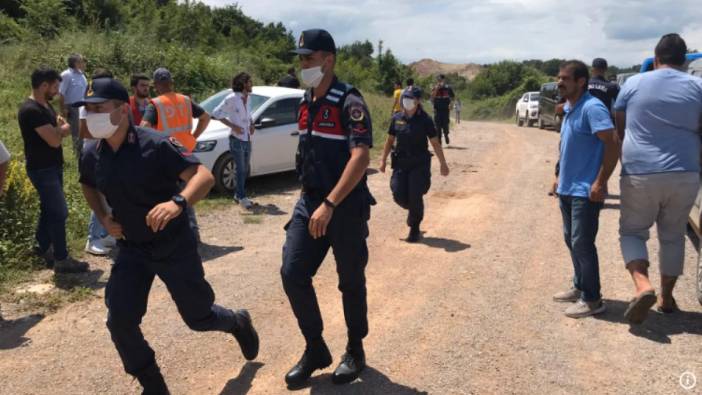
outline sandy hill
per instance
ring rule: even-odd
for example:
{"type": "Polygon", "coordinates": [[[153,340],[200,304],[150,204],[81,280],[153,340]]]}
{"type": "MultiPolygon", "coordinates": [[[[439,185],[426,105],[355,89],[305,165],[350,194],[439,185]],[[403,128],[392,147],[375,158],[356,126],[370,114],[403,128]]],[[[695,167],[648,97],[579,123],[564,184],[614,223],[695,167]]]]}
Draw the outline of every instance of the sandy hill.
{"type": "Polygon", "coordinates": [[[409,65],[416,73],[422,77],[432,75],[455,73],[471,80],[478,74],[482,67],[476,64],[454,64],[442,63],[432,59],[423,59],[409,65]]]}

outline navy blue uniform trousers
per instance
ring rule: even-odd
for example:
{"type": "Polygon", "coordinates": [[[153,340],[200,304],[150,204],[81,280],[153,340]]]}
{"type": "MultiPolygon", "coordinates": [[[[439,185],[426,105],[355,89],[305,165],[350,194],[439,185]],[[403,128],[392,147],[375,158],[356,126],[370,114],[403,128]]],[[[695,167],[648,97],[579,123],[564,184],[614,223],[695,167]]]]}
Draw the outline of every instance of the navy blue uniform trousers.
{"type": "Polygon", "coordinates": [[[365,269],[368,261],[368,251],[366,241],[368,234],[367,222],[370,208],[367,202],[360,202],[358,197],[350,197],[336,209],[328,226],[326,235],[318,239],[313,239],[308,230],[309,219],[321,203],[321,199],[315,199],[304,194],[296,205],[292,218],[286,226],[286,240],[283,250],[283,263],[281,271],[283,285],[303,335],[308,344],[322,339],[323,323],[312,279],[331,247],[336,261],[336,266],[339,279],[338,288],[341,292],[346,323],[350,342],[360,342],[368,333],[365,269]]]}
{"type": "Polygon", "coordinates": [[[403,208],[408,210],[407,225],[411,227],[414,226],[419,226],[423,219],[424,213],[424,206],[423,197],[429,190],[431,184],[430,157],[426,162],[408,169],[397,168],[393,169],[390,185],[394,201],[403,208]]]}
{"type": "Polygon", "coordinates": [[[448,139],[449,132],[450,118],[450,112],[447,108],[447,110],[435,110],[434,122],[438,133],[439,141],[441,141],[443,135],[444,140],[448,139]]]}
{"type": "Polygon", "coordinates": [[[150,255],[147,248],[138,248],[128,243],[120,242],[120,249],[106,287],[105,299],[108,310],[107,326],[127,373],[136,376],[155,363],[155,353],[144,338],[140,328],[141,321],[147,309],[148,297],[155,275],[163,281],[176,305],[181,316],[190,329],[197,331],[220,331],[227,332],[233,329],[236,321],[233,311],[214,304],[215,295],[205,277],[195,238],[191,231],[184,236],[177,241],[178,245],[168,258],[155,260],[150,255]]]}

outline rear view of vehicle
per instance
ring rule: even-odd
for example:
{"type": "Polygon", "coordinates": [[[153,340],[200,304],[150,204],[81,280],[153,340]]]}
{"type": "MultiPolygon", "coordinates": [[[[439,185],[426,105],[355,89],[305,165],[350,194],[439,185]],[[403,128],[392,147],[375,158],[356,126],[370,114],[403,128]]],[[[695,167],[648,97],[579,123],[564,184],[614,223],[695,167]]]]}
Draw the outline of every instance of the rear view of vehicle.
{"type": "Polygon", "coordinates": [[[547,127],[552,127],[556,132],[560,132],[561,120],[562,120],[561,115],[558,110],[558,105],[562,102],[556,82],[550,82],[542,85],[540,90],[538,102],[537,119],[538,125],[541,130],[547,127]]]}

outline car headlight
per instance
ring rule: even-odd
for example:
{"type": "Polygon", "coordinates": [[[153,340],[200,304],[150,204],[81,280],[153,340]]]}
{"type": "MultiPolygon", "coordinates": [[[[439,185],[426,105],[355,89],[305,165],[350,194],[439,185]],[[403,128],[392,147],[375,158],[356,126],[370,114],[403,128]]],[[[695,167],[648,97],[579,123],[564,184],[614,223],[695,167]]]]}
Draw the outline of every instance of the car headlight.
{"type": "Polygon", "coordinates": [[[206,141],[198,141],[193,151],[194,152],[207,152],[212,151],[216,147],[217,141],[215,140],[208,140],[206,141]]]}

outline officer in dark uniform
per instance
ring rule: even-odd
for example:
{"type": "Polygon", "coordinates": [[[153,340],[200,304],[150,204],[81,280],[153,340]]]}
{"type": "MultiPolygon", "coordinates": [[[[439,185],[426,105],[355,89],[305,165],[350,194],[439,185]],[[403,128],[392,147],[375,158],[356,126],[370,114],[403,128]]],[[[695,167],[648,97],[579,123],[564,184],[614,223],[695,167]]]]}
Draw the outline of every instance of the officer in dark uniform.
{"type": "Polygon", "coordinates": [[[148,394],[168,394],[168,389],[156,363],[154,351],[149,347],[140,329],[141,320],[146,311],[149,292],[155,275],[164,282],[186,324],[195,331],[220,331],[230,333],[236,338],[246,359],[256,358],[260,342],[247,310],[233,311],[214,304],[215,294],[205,278],[195,236],[189,225],[185,209],[207,195],[214,182],[212,174],[176,140],[150,130],[134,126],[129,118],[128,92],[119,82],[111,78],[96,79],[80,105],[85,105],[87,112],[86,122],[89,133],[98,140],[85,152],[81,165],[80,181],[87,201],[108,232],[118,239],[119,250],[105,292],[108,313],[107,326],[127,373],[135,376],[148,394]],[[104,195],[113,212],[109,215],[100,199],[100,192],[104,195]],[[184,189],[179,186],[180,179],[186,183],[184,189]]]}
{"type": "Polygon", "coordinates": [[[423,219],[424,213],[423,195],[427,193],[431,184],[431,155],[428,149],[427,139],[430,141],[440,163],[442,176],[448,175],[449,169],[434,124],[429,116],[424,110],[421,104],[422,93],[420,88],[414,87],[404,91],[402,95],[402,111],[393,116],[388,132],[388,136],[381,159],[380,171],[384,173],[386,168],[386,160],[392,149],[392,163],[393,173],[391,179],[391,188],[395,202],[403,208],[409,210],[407,221],[410,231],[407,241],[413,243],[421,239],[420,224],[423,219]]]}
{"type": "Polygon", "coordinates": [[[277,85],[281,87],[286,87],[296,89],[300,89],[300,83],[295,74],[295,69],[292,67],[288,69],[287,74],[280,79],[277,85]]]}
{"type": "Polygon", "coordinates": [[[611,108],[617,97],[619,92],[619,86],[614,82],[606,80],[606,73],[608,68],[608,64],[606,60],[602,58],[595,58],[592,63],[592,71],[588,86],[589,93],[602,101],[610,112],[611,114],[611,108]]]}
{"type": "Polygon", "coordinates": [[[309,88],[300,104],[299,119],[300,136],[296,163],[303,190],[290,221],[287,225],[281,272],[283,285],[306,342],[306,349],[301,359],[288,373],[285,378],[289,386],[294,387],[304,384],[314,371],[329,366],[332,362],[331,354],[322,337],[323,324],[312,279],[331,247],[335,257],[348,333],[346,352],[332,376],[332,381],[337,384],[347,383],[356,379],[366,364],[362,340],[368,332],[365,269],[368,259],[367,237],[370,208],[375,202],[367,187],[366,170],[369,163],[369,150],[372,146],[372,126],[369,112],[359,91],[337,79],[334,72],[336,47],[332,37],[327,31],[315,29],[302,32],[296,51],[302,64],[301,81],[309,88]]]}
{"type": "Polygon", "coordinates": [[[449,144],[450,105],[455,96],[453,90],[445,81],[445,75],[439,75],[437,84],[433,89],[431,95],[431,100],[434,106],[434,118],[440,141],[441,141],[441,135],[443,134],[446,144],[449,144]]]}

